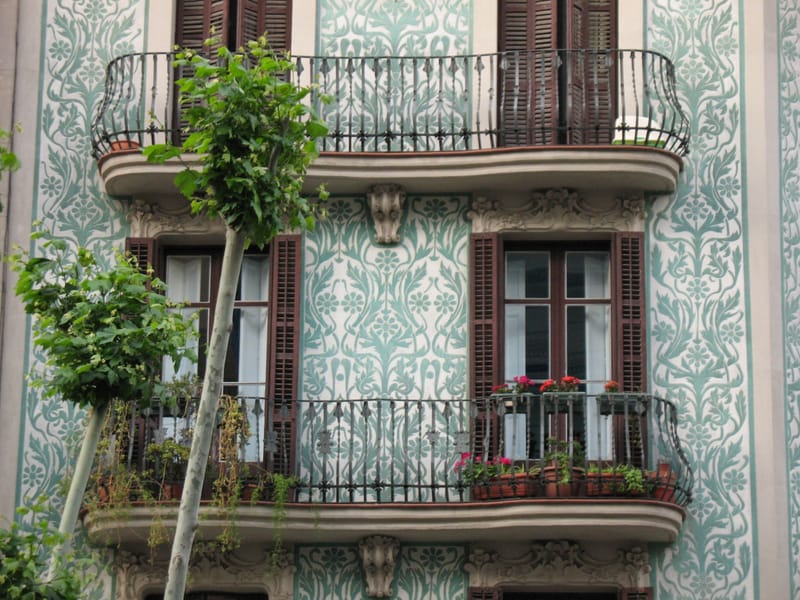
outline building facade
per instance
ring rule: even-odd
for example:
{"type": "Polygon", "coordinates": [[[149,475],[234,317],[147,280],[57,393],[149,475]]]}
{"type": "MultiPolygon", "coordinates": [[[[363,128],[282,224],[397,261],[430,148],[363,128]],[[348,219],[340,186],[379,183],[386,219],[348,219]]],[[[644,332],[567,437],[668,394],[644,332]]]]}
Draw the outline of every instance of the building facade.
{"type": "MultiPolygon", "coordinates": [[[[173,43],[197,47],[212,29],[233,46],[266,29],[275,47],[291,49],[300,83],[316,83],[333,101],[318,108],[330,129],[306,181],[309,194],[322,182],[331,190],[326,216],[311,233],[288,233],[245,258],[226,380],[246,412],[251,431],[238,456],[253,467],[299,477],[281,529],[286,554],[269,564],[275,529],[269,502],[242,503],[236,515],[241,546],[230,554],[208,547],[195,558],[188,588],[195,598],[603,598],[800,598],[800,531],[797,380],[795,220],[800,200],[795,149],[800,6],[793,0],[755,2],[660,0],[317,0],[313,1],[133,0],[1,0],[0,127],[22,124],[13,146],[24,167],[1,181],[3,250],[26,247],[35,221],[71,242],[108,255],[124,247],[155,267],[173,295],[201,313],[201,334],[209,328],[224,228],[190,212],[171,182],[180,165],[147,165],[139,150],[150,143],[179,139],[181,118],[174,102],[173,43]],[[538,382],[571,374],[582,382],[565,395],[492,390],[521,374],[538,382]],[[505,498],[497,481],[468,477],[465,465],[478,457],[519,467],[505,498]],[[606,473],[609,494],[593,493],[591,471],[624,464],[647,479],[637,495],[606,473]],[[580,468],[552,498],[547,496],[549,464],[580,468]],[[622,394],[605,393],[608,380],[619,381],[622,394]]],[[[28,387],[25,374],[41,363],[8,271],[3,272],[0,362],[0,478],[0,513],[9,517],[32,496],[58,497],[71,466],[83,414],[28,387]]],[[[91,598],[159,598],[166,574],[165,549],[147,547],[155,514],[169,528],[176,505],[158,501],[116,510],[92,503],[82,518],[82,538],[100,574],[91,598]]],[[[191,417],[162,413],[135,420],[136,435],[178,436],[191,417]]],[[[200,536],[212,540],[227,516],[206,505],[200,536]]]]}

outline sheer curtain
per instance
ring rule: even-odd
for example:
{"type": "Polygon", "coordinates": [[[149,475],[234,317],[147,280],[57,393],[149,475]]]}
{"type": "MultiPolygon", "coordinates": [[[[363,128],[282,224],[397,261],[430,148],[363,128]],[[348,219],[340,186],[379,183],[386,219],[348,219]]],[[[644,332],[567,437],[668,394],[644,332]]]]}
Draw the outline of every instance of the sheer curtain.
{"type": "MultiPolygon", "coordinates": [[[[249,462],[260,461],[263,455],[264,447],[263,434],[264,430],[266,383],[268,309],[262,306],[250,307],[243,306],[237,312],[239,320],[238,377],[238,390],[245,403],[245,408],[249,423],[251,435],[243,446],[243,459],[249,462]]],[[[267,300],[269,276],[268,267],[268,260],[266,256],[245,256],[242,265],[240,285],[240,298],[242,302],[262,302],[267,300]]]]}

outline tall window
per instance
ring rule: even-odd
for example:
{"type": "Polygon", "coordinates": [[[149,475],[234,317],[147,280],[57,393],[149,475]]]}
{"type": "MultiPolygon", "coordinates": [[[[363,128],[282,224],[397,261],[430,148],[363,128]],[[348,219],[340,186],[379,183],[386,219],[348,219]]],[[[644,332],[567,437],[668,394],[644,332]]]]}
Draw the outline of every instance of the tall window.
{"type": "MultiPolygon", "coordinates": [[[[224,369],[224,393],[243,398],[251,432],[264,431],[264,411],[263,400],[266,395],[269,265],[268,256],[263,254],[249,254],[244,257],[235,299],[233,319],[224,369]]],[[[217,300],[216,295],[222,261],[222,250],[187,253],[184,249],[173,253],[167,250],[164,269],[168,298],[185,306],[181,310],[188,314],[196,314],[198,362],[194,364],[187,361],[176,367],[169,358],[164,360],[163,377],[168,381],[179,375],[193,374],[202,377],[205,372],[207,347],[217,300]]],[[[260,461],[264,450],[264,435],[258,434],[250,437],[243,449],[243,459],[252,462],[260,461]]]]}
{"type": "Polygon", "coordinates": [[[507,145],[533,145],[607,143],[611,140],[616,92],[615,75],[615,55],[606,51],[617,47],[616,13],[618,0],[501,0],[499,4],[499,31],[500,51],[506,53],[506,60],[501,63],[499,106],[501,142],[507,145]]]}

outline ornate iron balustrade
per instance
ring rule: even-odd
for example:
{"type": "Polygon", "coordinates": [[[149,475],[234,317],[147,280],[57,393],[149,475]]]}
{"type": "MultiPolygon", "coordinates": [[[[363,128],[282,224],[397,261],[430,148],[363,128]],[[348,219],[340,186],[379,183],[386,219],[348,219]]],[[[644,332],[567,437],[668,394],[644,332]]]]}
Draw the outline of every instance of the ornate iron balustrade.
{"type": "MultiPolygon", "coordinates": [[[[578,393],[562,394],[506,394],[479,401],[382,399],[278,402],[255,397],[239,397],[234,400],[248,422],[249,436],[240,436],[238,446],[244,482],[280,464],[294,463],[293,473],[300,479],[293,500],[303,503],[456,503],[504,497],[492,493],[498,480],[490,470],[470,476],[464,462],[492,465],[507,461],[513,497],[542,497],[551,481],[547,469],[569,470],[569,485],[556,493],[556,497],[645,497],[686,505],[691,500],[692,472],[679,444],[676,407],[666,400],[643,394],[606,394],[594,396],[578,393]],[[643,489],[634,495],[623,479],[626,472],[642,475],[643,489]]],[[[194,422],[194,401],[180,403],[178,408],[159,407],[117,415],[118,423],[109,429],[116,432],[110,453],[125,467],[143,473],[165,474],[165,468],[146,449],[169,438],[186,445],[194,422]]],[[[210,477],[225,471],[215,442],[209,464],[210,477]]],[[[99,463],[109,468],[108,456],[99,463]]]]}
{"type": "MultiPolygon", "coordinates": [[[[683,157],[688,151],[689,126],[676,95],[673,64],[660,53],[642,50],[533,50],[479,55],[424,57],[293,57],[296,69],[286,75],[301,84],[317,84],[311,100],[329,126],[329,134],[318,141],[320,150],[334,152],[440,152],[529,146],[596,145],[641,145],[661,148],[683,157]],[[324,94],[331,102],[326,104],[319,101],[324,94]]],[[[95,158],[133,142],[141,146],[167,141],[180,142],[182,125],[175,82],[185,71],[173,66],[174,53],[142,53],[120,56],[107,66],[104,96],[92,124],[92,145],[95,158]]]]}

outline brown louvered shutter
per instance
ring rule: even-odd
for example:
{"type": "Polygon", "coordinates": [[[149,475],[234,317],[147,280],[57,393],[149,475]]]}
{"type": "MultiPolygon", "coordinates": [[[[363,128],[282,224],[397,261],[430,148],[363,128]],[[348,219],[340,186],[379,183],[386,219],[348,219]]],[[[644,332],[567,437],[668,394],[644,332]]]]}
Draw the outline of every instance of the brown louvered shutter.
{"type": "Polygon", "coordinates": [[[502,590],[498,588],[492,588],[470,587],[468,590],[468,595],[467,600],[502,600],[503,596],[502,590]]]}
{"type": "Polygon", "coordinates": [[[560,98],[561,108],[561,129],[564,133],[563,141],[569,144],[584,144],[584,134],[587,128],[586,119],[586,90],[585,67],[586,54],[580,51],[587,48],[586,8],[587,0],[570,0],[566,5],[566,13],[563,18],[564,41],[559,45],[571,51],[561,53],[561,67],[565,94],[560,98]]]}
{"type": "Polygon", "coordinates": [[[157,243],[155,238],[147,237],[127,237],[125,240],[125,251],[126,255],[135,257],[141,272],[146,272],[148,267],[152,267],[153,271],[157,273],[157,243]]]}
{"type": "Polygon", "coordinates": [[[267,32],[269,45],[275,50],[288,50],[290,46],[291,18],[291,0],[239,0],[237,19],[237,46],[243,46],[249,41],[256,39],[267,32]]]}
{"type": "Polygon", "coordinates": [[[557,94],[554,50],[558,47],[558,31],[557,26],[558,0],[505,0],[500,3],[499,28],[500,51],[506,53],[499,72],[500,80],[499,113],[501,134],[500,143],[506,146],[538,145],[555,143],[557,120],[557,94]]]}
{"type": "MultiPolygon", "coordinates": [[[[619,232],[614,235],[614,296],[612,300],[615,308],[615,338],[612,342],[615,349],[614,376],[626,392],[646,391],[645,301],[644,278],[644,235],[637,232],[619,232]]],[[[615,460],[643,467],[647,467],[647,428],[646,417],[617,415],[614,422],[615,460]]]]}
{"type": "Polygon", "coordinates": [[[274,402],[274,407],[268,415],[267,466],[269,470],[287,475],[293,474],[294,466],[295,425],[298,376],[299,326],[301,246],[301,235],[278,235],[271,245],[272,259],[270,295],[270,325],[268,375],[268,398],[274,402]]]}
{"type": "Polygon", "coordinates": [[[479,455],[488,452],[492,455],[497,443],[497,431],[496,414],[488,409],[487,400],[491,393],[492,386],[500,381],[501,339],[500,311],[501,249],[500,238],[496,233],[488,234],[472,234],[471,239],[471,296],[470,300],[471,374],[470,380],[471,396],[475,401],[473,426],[474,452],[479,455]]]}
{"type": "Polygon", "coordinates": [[[204,41],[210,37],[213,29],[214,35],[220,37],[223,45],[228,43],[230,23],[229,0],[177,0],[175,44],[179,46],[200,51],[204,49],[204,41]]]}
{"type": "Polygon", "coordinates": [[[616,350],[615,375],[625,391],[646,391],[645,307],[644,278],[644,234],[637,232],[619,232],[614,235],[615,288],[613,301],[615,306],[616,326],[616,340],[614,340],[616,350]]]}
{"type": "Polygon", "coordinates": [[[648,587],[649,588],[627,588],[622,590],[619,596],[620,600],[653,600],[653,589],[648,587]]]}
{"type": "Polygon", "coordinates": [[[608,51],[617,49],[617,0],[588,0],[586,8],[586,46],[589,50],[585,66],[586,96],[585,115],[587,127],[584,136],[584,143],[597,144],[605,144],[610,143],[616,115],[617,81],[617,53],[608,51]]]}

